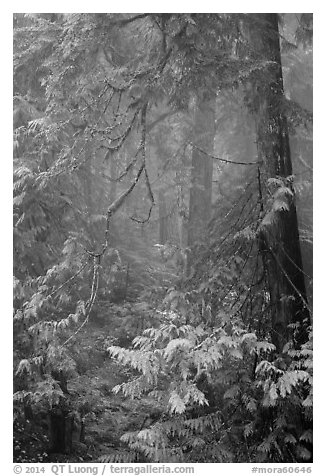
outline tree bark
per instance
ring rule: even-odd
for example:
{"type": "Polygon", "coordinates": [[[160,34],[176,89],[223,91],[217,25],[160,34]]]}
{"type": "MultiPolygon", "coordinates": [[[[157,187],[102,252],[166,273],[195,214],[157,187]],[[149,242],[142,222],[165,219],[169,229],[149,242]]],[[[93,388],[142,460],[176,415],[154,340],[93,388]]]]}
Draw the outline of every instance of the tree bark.
{"type": "Polygon", "coordinates": [[[168,238],[168,218],[167,213],[168,215],[164,192],[160,190],[159,193],[159,243],[163,245],[167,242],[168,238]]]}
{"type": "Polygon", "coordinates": [[[50,418],[50,449],[51,453],[70,454],[72,450],[72,444],[73,422],[73,417],[62,409],[58,408],[51,411],[50,418]]]}
{"type": "Polygon", "coordinates": [[[192,155],[191,182],[189,205],[188,238],[187,242],[189,247],[202,240],[205,235],[206,228],[210,218],[211,212],[212,190],[212,180],[213,166],[212,159],[197,149],[197,147],[203,150],[209,154],[213,152],[214,145],[215,123],[215,105],[213,101],[208,101],[198,106],[195,106],[194,121],[194,137],[192,155]]]}
{"type": "MultiPolygon", "coordinates": [[[[282,352],[284,345],[292,335],[296,346],[306,342],[308,335],[307,328],[310,323],[310,314],[307,303],[298,228],[297,212],[294,200],[294,192],[290,179],[286,184],[293,194],[281,198],[287,201],[287,209],[282,210],[278,209],[273,213],[273,219],[270,225],[261,228],[261,240],[263,244],[261,248],[269,289],[272,318],[272,340],[278,352],[282,352]],[[289,324],[296,324],[294,332],[290,331],[289,324]]],[[[259,157],[262,162],[261,173],[264,181],[262,185],[265,197],[268,192],[267,187],[267,181],[271,178],[284,178],[292,176],[292,167],[287,120],[282,108],[284,96],[280,46],[277,14],[268,13],[250,14],[250,40],[257,59],[265,63],[265,68],[254,88],[252,103],[255,109],[257,122],[257,145],[259,157]]]]}

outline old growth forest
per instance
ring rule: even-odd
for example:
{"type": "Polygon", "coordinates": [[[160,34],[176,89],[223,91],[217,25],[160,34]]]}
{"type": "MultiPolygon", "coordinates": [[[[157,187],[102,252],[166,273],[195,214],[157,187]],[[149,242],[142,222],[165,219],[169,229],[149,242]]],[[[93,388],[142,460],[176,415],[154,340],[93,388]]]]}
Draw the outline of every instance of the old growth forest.
{"type": "Polygon", "coordinates": [[[237,13],[125,13],[25,14],[13,14],[14,51],[13,146],[14,317],[13,394],[14,462],[233,463],[312,462],[312,14],[237,13]]]}

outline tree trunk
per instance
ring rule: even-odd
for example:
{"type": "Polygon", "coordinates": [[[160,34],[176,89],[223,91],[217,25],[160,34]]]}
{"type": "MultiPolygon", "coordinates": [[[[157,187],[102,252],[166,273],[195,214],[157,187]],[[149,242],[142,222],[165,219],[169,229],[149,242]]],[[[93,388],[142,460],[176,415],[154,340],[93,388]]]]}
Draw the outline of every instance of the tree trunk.
{"type": "Polygon", "coordinates": [[[165,197],[164,192],[160,190],[159,193],[159,243],[163,245],[167,242],[168,238],[168,215],[165,197]]]}
{"type": "MultiPolygon", "coordinates": [[[[286,203],[286,209],[277,208],[273,213],[271,222],[262,227],[261,240],[263,244],[261,248],[269,289],[272,318],[272,340],[278,352],[282,351],[284,345],[290,338],[289,324],[297,324],[296,330],[292,335],[297,346],[301,344],[307,340],[307,328],[310,323],[310,315],[307,304],[306,294],[299,237],[297,216],[294,195],[287,194],[281,196],[286,203]]],[[[257,121],[257,144],[259,157],[262,162],[261,173],[263,180],[263,196],[267,196],[267,180],[273,178],[285,178],[292,175],[292,168],[287,120],[282,110],[282,106],[284,98],[283,83],[277,14],[262,14],[251,14],[250,39],[258,60],[266,62],[265,69],[254,91],[253,98],[257,121]]],[[[294,193],[290,180],[283,183],[294,193]]]]}
{"type": "Polygon", "coordinates": [[[73,422],[73,416],[67,413],[63,410],[59,408],[51,411],[50,418],[50,451],[53,453],[70,454],[72,450],[72,444],[73,422]]]}
{"type": "Polygon", "coordinates": [[[213,152],[214,145],[215,123],[215,105],[213,101],[208,101],[199,106],[195,105],[194,122],[194,136],[192,156],[191,183],[189,205],[188,238],[188,246],[192,246],[197,242],[203,239],[205,235],[206,227],[209,221],[211,213],[212,187],[212,175],[213,169],[212,158],[200,151],[203,150],[209,154],[213,152]]]}

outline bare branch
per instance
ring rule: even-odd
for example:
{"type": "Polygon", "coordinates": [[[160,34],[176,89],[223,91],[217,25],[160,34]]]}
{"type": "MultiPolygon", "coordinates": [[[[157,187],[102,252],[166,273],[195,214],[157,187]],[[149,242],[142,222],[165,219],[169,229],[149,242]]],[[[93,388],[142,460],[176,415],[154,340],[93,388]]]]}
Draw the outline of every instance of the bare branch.
{"type": "Polygon", "coordinates": [[[147,17],[149,17],[152,15],[149,13],[142,13],[129,18],[119,19],[121,20],[117,20],[112,24],[120,26],[124,26],[138,20],[143,19],[147,17]]]}
{"type": "Polygon", "coordinates": [[[148,195],[151,202],[151,205],[146,219],[142,220],[133,217],[129,217],[135,222],[143,224],[149,221],[153,207],[155,204],[154,196],[151,187],[146,167],[146,119],[147,103],[143,105],[142,112],[141,120],[142,130],[142,137],[141,141],[142,157],[142,167],[144,168],[145,180],[148,192],[148,195]]]}
{"type": "Polygon", "coordinates": [[[284,268],[278,259],[276,255],[273,250],[269,247],[268,248],[269,252],[271,253],[277,264],[293,289],[297,294],[300,298],[304,306],[309,312],[311,315],[312,313],[312,312],[306,300],[298,289],[293,282],[284,268]]]}
{"type": "Polygon", "coordinates": [[[146,223],[150,220],[151,214],[153,207],[155,204],[156,203],[152,202],[149,210],[148,215],[145,219],[141,220],[134,217],[130,217],[131,220],[135,222],[140,224],[144,224],[146,223]]]}
{"type": "Polygon", "coordinates": [[[226,159],[220,158],[208,153],[199,147],[192,143],[188,143],[205,155],[215,160],[221,161],[221,162],[239,165],[256,165],[262,163],[261,161],[248,162],[232,161],[226,159]]]}

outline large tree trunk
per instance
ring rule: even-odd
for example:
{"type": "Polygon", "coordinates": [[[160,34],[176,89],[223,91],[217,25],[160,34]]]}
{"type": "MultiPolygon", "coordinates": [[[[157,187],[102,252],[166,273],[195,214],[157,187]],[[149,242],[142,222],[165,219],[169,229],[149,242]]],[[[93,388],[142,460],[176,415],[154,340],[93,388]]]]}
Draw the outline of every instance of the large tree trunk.
{"type": "MultiPolygon", "coordinates": [[[[307,340],[307,328],[310,323],[310,315],[307,304],[306,294],[299,237],[297,216],[293,189],[290,180],[284,183],[291,191],[293,195],[284,193],[281,198],[286,202],[286,209],[276,208],[271,216],[273,218],[262,227],[261,242],[261,249],[269,286],[270,301],[272,316],[272,339],[277,349],[280,353],[292,334],[296,347],[307,340]],[[293,333],[289,329],[289,324],[297,324],[297,330],[293,333]]],[[[263,196],[267,194],[267,180],[273,178],[285,178],[292,175],[292,168],[287,120],[282,109],[284,102],[283,82],[277,14],[267,14],[250,14],[250,39],[257,59],[266,62],[265,70],[257,83],[253,96],[253,104],[255,108],[257,120],[257,144],[259,157],[262,161],[261,174],[262,178],[263,196]]]]}
{"type": "Polygon", "coordinates": [[[203,150],[209,154],[213,152],[214,145],[215,123],[215,103],[212,101],[208,101],[198,106],[195,106],[194,121],[194,135],[192,155],[191,174],[191,183],[189,205],[188,238],[188,246],[190,247],[201,240],[205,235],[206,229],[211,213],[212,189],[212,175],[213,169],[212,158],[200,151],[203,150]]]}

